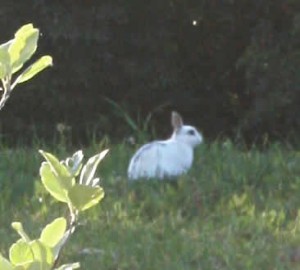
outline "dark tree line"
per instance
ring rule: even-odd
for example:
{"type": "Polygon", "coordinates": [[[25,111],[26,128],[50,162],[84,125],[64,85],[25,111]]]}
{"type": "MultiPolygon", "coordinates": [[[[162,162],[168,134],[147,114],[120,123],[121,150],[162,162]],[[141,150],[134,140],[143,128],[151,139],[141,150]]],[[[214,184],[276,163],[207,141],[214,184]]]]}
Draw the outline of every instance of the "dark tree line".
{"type": "Polygon", "coordinates": [[[13,142],[21,137],[26,141],[30,140],[33,133],[46,140],[51,140],[57,134],[56,126],[59,122],[72,126],[72,138],[76,141],[85,141],[93,131],[100,137],[105,134],[121,139],[130,133],[129,127],[123,119],[118,116],[105,98],[109,98],[115,101],[134,117],[138,115],[142,118],[157,107],[162,106],[154,115],[153,122],[159,134],[163,136],[169,132],[169,111],[176,108],[186,120],[200,127],[207,138],[214,138],[219,135],[234,136],[238,133],[251,142],[266,136],[276,139],[289,138],[300,131],[300,5],[299,0],[197,0],[157,0],[146,2],[133,0],[101,1],[53,1],[39,0],[25,1],[11,0],[1,4],[1,42],[8,40],[18,27],[31,21],[42,31],[39,52],[53,55],[54,67],[22,87],[14,94],[2,113],[0,131],[4,139],[13,142]]]}

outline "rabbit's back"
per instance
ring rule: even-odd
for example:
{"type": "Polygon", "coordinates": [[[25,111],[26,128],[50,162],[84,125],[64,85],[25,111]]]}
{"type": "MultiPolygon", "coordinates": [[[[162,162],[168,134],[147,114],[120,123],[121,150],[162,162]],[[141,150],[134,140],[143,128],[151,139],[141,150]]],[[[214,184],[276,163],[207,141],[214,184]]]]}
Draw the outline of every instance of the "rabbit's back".
{"type": "Polygon", "coordinates": [[[160,179],[168,177],[172,177],[177,176],[187,171],[191,166],[193,159],[193,150],[185,145],[171,140],[165,141],[156,141],[145,145],[140,148],[131,159],[128,170],[128,178],[134,180],[140,178],[156,178],[160,179]]]}

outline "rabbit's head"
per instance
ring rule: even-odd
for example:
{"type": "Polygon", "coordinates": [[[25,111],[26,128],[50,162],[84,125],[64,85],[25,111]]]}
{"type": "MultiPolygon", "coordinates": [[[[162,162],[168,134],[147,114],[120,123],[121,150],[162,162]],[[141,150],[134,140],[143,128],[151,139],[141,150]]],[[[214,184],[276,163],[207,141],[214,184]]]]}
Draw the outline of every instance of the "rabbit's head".
{"type": "Polygon", "coordinates": [[[184,143],[192,147],[194,147],[201,143],[203,140],[203,138],[201,134],[195,127],[187,125],[184,125],[183,122],[182,118],[178,113],[173,111],[171,121],[174,131],[172,136],[171,139],[179,142],[184,143]]]}

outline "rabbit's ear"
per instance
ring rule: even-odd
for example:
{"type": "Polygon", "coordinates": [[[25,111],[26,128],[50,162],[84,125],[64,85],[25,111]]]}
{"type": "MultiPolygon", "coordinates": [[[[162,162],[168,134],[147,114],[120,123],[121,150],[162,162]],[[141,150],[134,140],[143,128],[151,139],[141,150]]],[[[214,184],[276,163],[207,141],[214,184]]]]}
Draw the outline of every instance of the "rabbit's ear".
{"type": "Polygon", "coordinates": [[[179,113],[178,113],[174,111],[173,110],[172,115],[171,122],[174,129],[174,130],[178,130],[179,129],[183,126],[183,122],[182,118],[179,113]]]}

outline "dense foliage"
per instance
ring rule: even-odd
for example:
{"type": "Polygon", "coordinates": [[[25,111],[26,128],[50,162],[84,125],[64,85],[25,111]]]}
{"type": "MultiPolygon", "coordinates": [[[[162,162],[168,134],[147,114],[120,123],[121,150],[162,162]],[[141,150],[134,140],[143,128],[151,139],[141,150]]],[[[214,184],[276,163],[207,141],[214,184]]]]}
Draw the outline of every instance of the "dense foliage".
{"type": "Polygon", "coordinates": [[[232,136],[240,134],[252,141],[268,135],[274,138],[285,138],[300,130],[299,110],[300,90],[300,12],[298,0],[265,0],[261,1],[243,0],[180,1],[176,0],[143,2],[134,0],[102,1],[58,1],[32,0],[30,5],[25,1],[10,0],[2,3],[0,20],[5,27],[1,27],[1,42],[8,40],[18,27],[28,22],[32,22],[39,27],[42,33],[39,50],[41,54],[46,51],[56,59],[53,69],[38,77],[33,84],[27,84],[7,105],[2,114],[0,130],[4,138],[13,140],[22,133],[22,139],[31,138],[33,133],[37,133],[41,138],[53,140],[58,122],[72,127],[73,140],[84,141],[90,133],[96,132],[98,137],[107,134],[121,139],[131,133],[125,121],[117,115],[105,96],[117,102],[136,119],[138,114],[142,118],[158,106],[162,106],[153,119],[159,135],[164,136],[169,132],[169,112],[175,107],[186,119],[202,129],[206,137],[213,138],[221,134],[232,136]]]}

